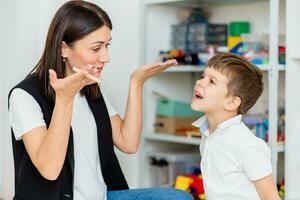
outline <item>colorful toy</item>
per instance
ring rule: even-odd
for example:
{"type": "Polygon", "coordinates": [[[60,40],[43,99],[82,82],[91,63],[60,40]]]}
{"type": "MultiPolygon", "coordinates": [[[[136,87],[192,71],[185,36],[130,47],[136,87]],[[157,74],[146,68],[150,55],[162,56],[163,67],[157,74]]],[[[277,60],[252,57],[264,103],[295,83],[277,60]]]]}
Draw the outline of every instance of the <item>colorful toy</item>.
{"type": "Polygon", "coordinates": [[[281,198],[284,198],[285,193],[285,189],[284,178],[281,183],[278,185],[279,195],[281,198]]]}
{"type": "Polygon", "coordinates": [[[195,199],[204,200],[205,200],[204,188],[203,184],[203,180],[201,175],[189,175],[187,176],[178,176],[176,179],[175,188],[183,190],[189,192],[195,199]]]}

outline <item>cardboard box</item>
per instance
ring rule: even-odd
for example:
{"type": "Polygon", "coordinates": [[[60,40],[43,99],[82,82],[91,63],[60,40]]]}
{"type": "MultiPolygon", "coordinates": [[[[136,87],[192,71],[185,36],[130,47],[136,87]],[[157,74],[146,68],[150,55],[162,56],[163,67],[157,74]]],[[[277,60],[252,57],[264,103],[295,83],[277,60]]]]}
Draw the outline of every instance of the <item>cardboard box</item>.
{"type": "Polygon", "coordinates": [[[162,117],[158,116],[156,118],[154,126],[155,126],[155,132],[160,133],[174,134],[181,135],[187,135],[188,132],[199,131],[198,128],[195,127],[191,125],[194,121],[195,121],[200,117],[162,117]]]}

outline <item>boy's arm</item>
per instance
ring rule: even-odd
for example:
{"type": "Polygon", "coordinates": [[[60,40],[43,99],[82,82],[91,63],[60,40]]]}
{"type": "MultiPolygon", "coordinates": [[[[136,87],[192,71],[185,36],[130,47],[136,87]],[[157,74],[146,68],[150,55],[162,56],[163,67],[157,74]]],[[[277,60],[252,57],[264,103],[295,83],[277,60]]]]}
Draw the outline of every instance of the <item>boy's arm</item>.
{"type": "Polygon", "coordinates": [[[254,181],[253,181],[261,199],[264,200],[280,200],[280,198],[278,194],[278,191],[273,178],[273,176],[272,174],[268,176],[258,180],[254,181]]]}

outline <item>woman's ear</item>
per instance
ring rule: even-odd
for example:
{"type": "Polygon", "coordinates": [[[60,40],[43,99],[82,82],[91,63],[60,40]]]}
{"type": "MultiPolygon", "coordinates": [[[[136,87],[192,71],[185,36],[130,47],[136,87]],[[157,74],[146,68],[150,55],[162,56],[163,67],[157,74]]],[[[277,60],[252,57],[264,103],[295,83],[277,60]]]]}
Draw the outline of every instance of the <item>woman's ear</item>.
{"type": "Polygon", "coordinates": [[[63,58],[67,58],[69,54],[69,47],[63,40],[62,44],[61,49],[62,47],[61,52],[62,52],[61,55],[63,58]]]}
{"type": "Polygon", "coordinates": [[[241,104],[241,100],[240,97],[236,96],[231,96],[225,103],[224,108],[225,106],[225,110],[231,111],[235,111],[236,109],[236,112],[241,104]]]}

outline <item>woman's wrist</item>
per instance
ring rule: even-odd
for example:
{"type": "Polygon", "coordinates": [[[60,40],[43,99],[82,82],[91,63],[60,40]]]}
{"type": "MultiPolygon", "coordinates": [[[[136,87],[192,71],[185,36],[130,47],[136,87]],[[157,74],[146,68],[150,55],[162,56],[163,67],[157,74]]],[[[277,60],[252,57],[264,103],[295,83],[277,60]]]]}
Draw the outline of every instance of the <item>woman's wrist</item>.
{"type": "Polygon", "coordinates": [[[136,76],[132,75],[130,79],[130,86],[137,87],[138,88],[139,87],[143,87],[144,81],[137,79],[136,76]]]}
{"type": "Polygon", "coordinates": [[[73,105],[73,101],[74,97],[72,98],[68,98],[64,97],[56,96],[55,103],[56,105],[60,105],[66,107],[71,106],[73,105]]]}
{"type": "Polygon", "coordinates": [[[137,80],[133,78],[131,78],[130,83],[130,88],[135,89],[142,89],[143,87],[144,82],[137,80]]]}

